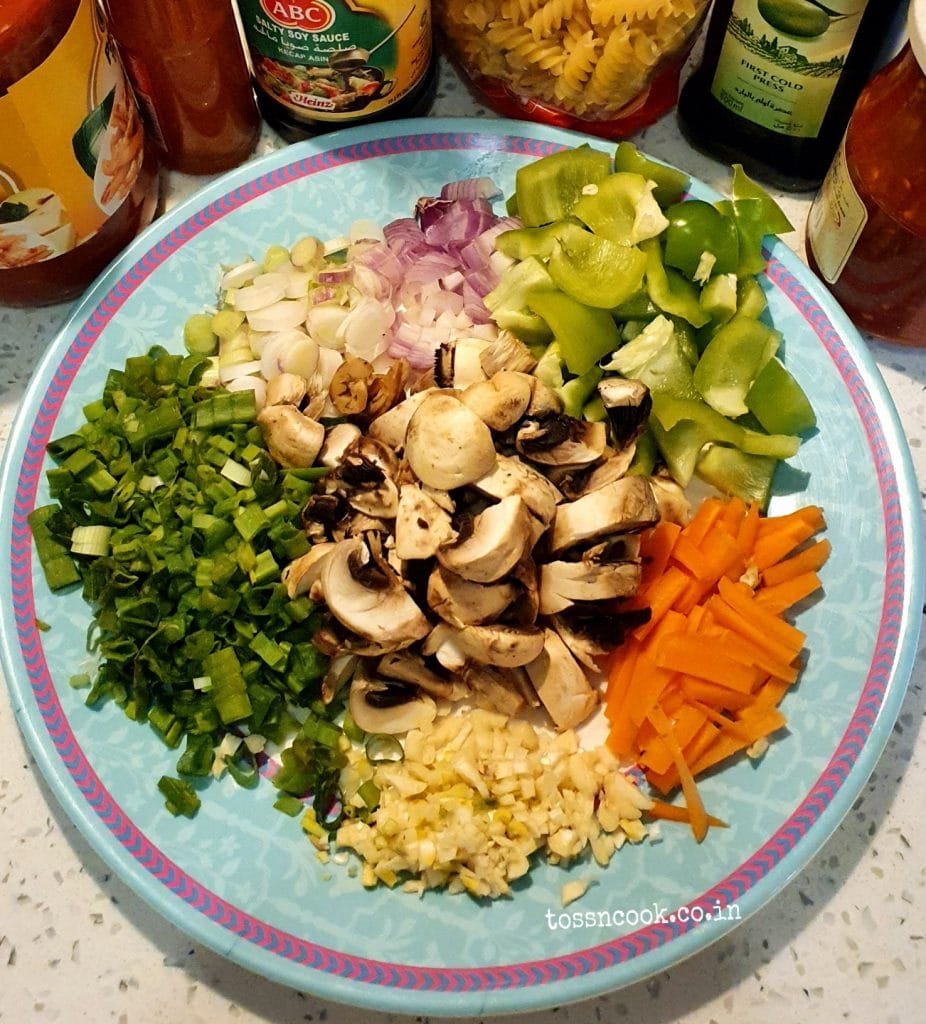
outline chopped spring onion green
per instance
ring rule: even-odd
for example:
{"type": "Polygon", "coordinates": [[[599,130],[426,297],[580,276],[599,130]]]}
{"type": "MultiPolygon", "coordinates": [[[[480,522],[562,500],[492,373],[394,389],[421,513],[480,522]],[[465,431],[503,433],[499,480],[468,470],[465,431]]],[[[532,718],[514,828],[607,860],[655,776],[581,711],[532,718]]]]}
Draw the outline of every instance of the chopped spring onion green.
{"type": "Polygon", "coordinates": [[[156,785],[165,798],[165,805],[168,811],[175,816],[182,815],[190,818],[194,817],[201,804],[200,799],[190,783],[170,776],[162,776],[156,785]]]}
{"type": "Polygon", "coordinates": [[[280,580],[280,568],[310,549],[297,517],[322,471],[281,469],[269,456],[256,417],[253,393],[205,388],[201,383],[210,361],[206,355],[176,356],[158,347],[109,371],[101,397],[86,407],[84,424],[47,447],[56,465],[47,474],[51,502],[29,516],[37,553],[52,591],[79,584],[94,614],[89,641],[100,661],[85,699],[89,706],[112,700],[134,721],[148,723],[170,748],[179,748],[178,774],[205,777],[226,772],[244,786],[258,781],[256,740],[282,744],[294,735],[314,751],[312,768],[303,772],[299,758],[294,771],[326,809],[338,798],[337,777],[344,758],[337,741],[343,704],[315,703],[329,661],[310,642],[321,616],[306,595],[291,600],[280,580]],[[319,741],[302,736],[294,707],[311,707],[319,741]],[[251,745],[223,745],[229,729],[256,736],[251,745]]]}
{"type": "Polygon", "coordinates": [[[281,794],[273,804],[274,808],[291,817],[296,817],[300,815],[304,809],[302,801],[295,797],[281,794]]]}

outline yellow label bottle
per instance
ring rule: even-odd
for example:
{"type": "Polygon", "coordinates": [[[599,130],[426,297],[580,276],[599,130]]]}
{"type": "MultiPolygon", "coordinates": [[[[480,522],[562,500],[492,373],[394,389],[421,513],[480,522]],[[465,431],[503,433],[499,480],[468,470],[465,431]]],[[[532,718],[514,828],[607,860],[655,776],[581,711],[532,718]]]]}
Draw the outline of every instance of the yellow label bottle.
{"type": "Polygon", "coordinates": [[[146,156],[145,137],[135,102],[118,62],[113,57],[93,0],[11,0],[12,12],[0,23],[0,303],[33,305],[69,298],[79,293],[153,215],[157,192],[156,171],[146,156]]]}

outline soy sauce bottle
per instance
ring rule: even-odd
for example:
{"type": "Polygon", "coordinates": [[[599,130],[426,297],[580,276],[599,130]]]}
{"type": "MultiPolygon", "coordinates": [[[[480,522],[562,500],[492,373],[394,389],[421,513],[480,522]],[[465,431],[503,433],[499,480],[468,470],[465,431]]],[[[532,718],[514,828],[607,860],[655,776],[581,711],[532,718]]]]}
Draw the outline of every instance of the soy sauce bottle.
{"type": "Polygon", "coordinates": [[[258,104],[265,121],[289,142],[334,129],[392,118],[422,116],[430,110],[437,87],[437,62],[432,40],[430,0],[286,0],[237,0],[249,50],[258,104]]]}
{"type": "Polygon", "coordinates": [[[678,105],[678,119],[683,134],[693,146],[727,163],[740,162],[749,174],[786,191],[814,190],[821,184],[841,140],[856,101],[882,51],[885,38],[903,0],[716,0],[706,37],[702,63],[683,88],[678,105]]]}

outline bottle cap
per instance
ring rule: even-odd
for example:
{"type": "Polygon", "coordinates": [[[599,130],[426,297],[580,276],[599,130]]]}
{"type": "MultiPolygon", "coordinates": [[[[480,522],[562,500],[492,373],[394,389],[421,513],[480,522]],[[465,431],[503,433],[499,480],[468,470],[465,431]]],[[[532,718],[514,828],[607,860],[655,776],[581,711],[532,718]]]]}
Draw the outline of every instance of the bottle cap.
{"type": "Polygon", "coordinates": [[[916,58],[922,71],[926,74],[926,0],[912,0],[909,10],[908,19],[908,28],[912,52],[916,58]]]}

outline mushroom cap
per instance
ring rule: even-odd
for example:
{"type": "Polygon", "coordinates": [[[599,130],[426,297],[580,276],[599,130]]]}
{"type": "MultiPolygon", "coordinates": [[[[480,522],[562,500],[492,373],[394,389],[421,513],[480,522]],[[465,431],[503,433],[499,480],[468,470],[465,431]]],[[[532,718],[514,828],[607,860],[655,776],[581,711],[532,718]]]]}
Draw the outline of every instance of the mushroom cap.
{"type": "Polygon", "coordinates": [[[471,384],[462,391],[459,399],[481,418],[491,430],[498,432],[506,431],[523,417],[532,398],[533,386],[531,377],[524,373],[503,370],[496,373],[487,380],[471,384]]]}
{"type": "Polygon", "coordinates": [[[550,535],[550,550],[554,554],[584,542],[615,533],[636,531],[652,525],[658,520],[659,514],[652,488],[647,479],[641,476],[625,476],[572,502],[559,505],[550,535]]]}
{"type": "Polygon", "coordinates": [[[381,677],[415,684],[432,696],[454,701],[464,699],[470,690],[459,676],[444,678],[432,670],[418,653],[407,649],[388,653],[380,658],[377,664],[377,672],[381,677]]]}
{"type": "Polygon", "coordinates": [[[441,546],[451,543],[455,536],[449,513],[416,484],[404,484],[400,487],[395,525],[395,549],[397,557],[403,560],[414,559],[426,559],[434,556],[441,546]]]}
{"type": "Polygon", "coordinates": [[[383,443],[393,451],[398,452],[404,448],[408,425],[415,411],[434,389],[416,392],[377,417],[369,424],[368,431],[369,436],[383,443]]]}
{"type": "Polygon", "coordinates": [[[309,551],[292,562],[283,569],[281,576],[281,580],[285,587],[290,598],[309,593],[312,587],[320,578],[325,561],[334,549],[334,543],[322,542],[313,545],[309,551]]]}
{"type": "Polygon", "coordinates": [[[427,589],[427,602],[430,609],[446,622],[456,627],[489,622],[499,617],[517,596],[518,589],[513,583],[505,581],[493,584],[482,584],[468,580],[437,564],[430,574],[427,589]]]}
{"type": "Polygon", "coordinates": [[[652,408],[652,400],[649,388],[642,381],[615,377],[607,377],[598,382],[597,391],[606,409],[614,442],[620,449],[639,437],[645,427],[652,408]]]}
{"type": "Polygon", "coordinates": [[[543,648],[536,658],[525,666],[528,675],[541,701],[559,731],[577,726],[589,716],[598,703],[597,694],[592,688],[583,670],[559,636],[554,630],[548,628],[543,631],[543,648]]]}
{"type": "Polygon", "coordinates": [[[531,549],[533,542],[532,518],[526,505],[518,495],[512,495],[490,506],[474,517],[472,531],[464,541],[437,551],[437,559],[445,568],[468,580],[481,583],[491,583],[504,577],[531,549]]]}
{"type": "Polygon", "coordinates": [[[294,405],[270,405],[264,407],[257,416],[257,421],[261,428],[269,451],[274,460],[286,468],[308,468],[314,464],[325,438],[325,428],[318,422],[304,415],[294,405]]]}
{"type": "Polygon", "coordinates": [[[458,629],[442,623],[432,633],[443,630],[440,636],[442,646],[449,641],[468,662],[473,661],[483,665],[493,665],[504,668],[513,668],[526,665],[538,656],[544,646],[544,632],[537,627],[517,627],[498,623],[468,626],[458,629]]]}
{"type": "Polygon", "coordinates": [[[482,493],[499,500],[512,495],[519,495],[530,511],[546,526],[554,519],[557,504],[563,500],[563,496],[555,485],[541,473],[517,457],[499,455],[495,466],[490,473],[474,482],[473,486],[482,493]]]}
{"type": "Polygon", "coordinates": [[[637,592],[641,576],[641,567],[639,563],[631,561],[612,563],[602,563],[589,559],[582,559],[577,562],[556,561],[542,565],[540,569],[540,613],[546,615],[551,615],[564,610],[576,602],[597,601],[630,596],[637,592]]]}
{"type": "Polygon", "coordinates": [[[361,436],[344,452],[339,465],[336,479],[338,487],[352,508],[366,515],[377,518],[391,519],[396,516],[398,507],[398,489],[395,482],[395,477],[398,471],[398,462],[394,453],[381,442],[373,438],[361,436]]]}
{"type": "Polygon", "coordinates": [[[338,466],[346,450],[362,436],[362,431],[354,424],[345,422],[334,425],[327,430],[325,440],[319,453],[318,460],[323,466],[334,468],[338,466]]]}
{"type": "Polygon", "coordinates": [[[357,670],[351,684],[348,706],[351,717],[357,726],[368,733],[394,735],[425,727],[435,719],[437,711],[435,701],[410,683],[373,678],[362,669],[357,670]]]}
{"type": "Polygon", "coordinates": [[[469,484],[490,472],[496,461],[496,450],[489,427],[470,409],[451,394],[436,392],[429,394],[414,412],[409,422],[405,442],[405,456],[415,476],[426,485],[448,491],[469,484]]]}
{"type": "Polygon", "coordinates": [[[325,601],[333,616],[350,631],[381,646],[385,650],[402,648],[425,636],[430,628],[426,619],[393,570],[380,560],[374,564],[370,550],[362,538],[357,537],[338,542],[325,561],[320,580],[320,587],[325,601]]]}
{"type": "Polygon", "coordinates": [[[265,405],[289,404],[298,406],[307,395],[307,382],[304,377],[294,373],[284,372],[270,379],[267,383],[265,405]]]}
{"type": "Polygon", "coordinates": [[[604,423],[579,420],[565,415],[559,415],[537,420],[528,420],[518,431],[516,438],[516,448],[526,458],[535,463],[552,466],[577,466],[590,464],[600,459],[604,453],[607,445],[607,429],[604,423]]]}

